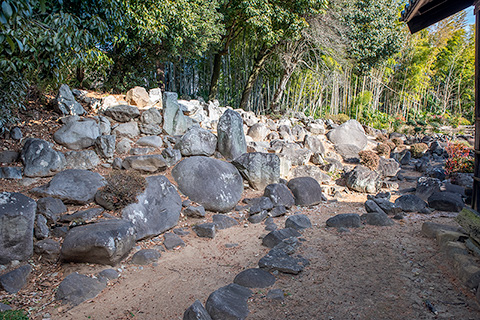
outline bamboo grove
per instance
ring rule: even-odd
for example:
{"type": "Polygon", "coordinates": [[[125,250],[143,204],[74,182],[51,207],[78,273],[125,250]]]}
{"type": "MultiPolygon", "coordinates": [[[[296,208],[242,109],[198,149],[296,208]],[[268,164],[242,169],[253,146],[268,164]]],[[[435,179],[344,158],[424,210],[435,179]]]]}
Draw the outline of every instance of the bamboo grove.
{"type": "Polygon", "coordinates": [[[300,111],[315,117],[351,117],[377,128],[398,129],[407,123],[420,130],[427,124],[434,126],[469,124],[473,117],[474,101],[474,40],[473,27],[468,25],[466,12],[462,12],[420,33],[411,36],[399,19],[403,1],[371,0],[308,0],[294,1],[272,0],[180,0],[176,1],[98,0],[3,0],[0,12],[0,99],[2,124],[7,121],[11,110],[24,107],[23,101],[28,97],[29,88],[36,87],[44,91],[55,90],[63,81],[77,87],[107,92],[123,92],[136,85],[176,92],[183,98],[219,99],[220,104],[252,110],[258,113],[276,115],[292,111],[300,111]]]}

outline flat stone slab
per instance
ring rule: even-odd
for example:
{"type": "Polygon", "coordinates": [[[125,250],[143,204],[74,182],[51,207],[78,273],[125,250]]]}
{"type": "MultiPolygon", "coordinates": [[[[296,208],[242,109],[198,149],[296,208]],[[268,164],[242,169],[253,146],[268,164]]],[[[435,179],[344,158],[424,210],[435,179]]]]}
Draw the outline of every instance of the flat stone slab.
{"type": "Polygon", "coordinates": [[[303,261],[299,259],[294,258],[289,255],[282,250],[276,249],[272,249],[267,255],[260,259],[258,264],[260,268],[263,268],[269,271],[278,271],[283,273],[296,274],[300,273],[304,268],[303,261]]]}
{"type": "Polygon", "coordinates": [[[93,299],[106,287],[106,283],[103,282],[97,279],[91,278],[85,275],[82,275],[75,272],[67,276],[60,284],[56,293],[55,298],[63,303],[68,304],[75,306],[89,299],[93,299]]]}
{"type": "Polygon", "coordinates": [[[102,176],[97,173],[86,170],[73,169],[69,169],[58,173],[54,176],[50,182],[45,185],[32,189],[31,192],[38,196],[60,198],[64,203],[83,204],[93,203],[96,191],[105,185],[106,185],[106,181],[102,176]]]}
{"type": "Polygon", "coordinates": [[[144,249],[139,251],[134,254],[131,261],[133,264],[140,265],[147,265],[155,262],[159,259],[161,255],[159,251],[152,249],[144,249]]]}
{"type": "Polygon", "coordinates": [[[327,227],[346,228],[357,228],[361,226],[361,220],[359,215],[357,214],[352,213],[350,214],[339,214],[335,216],[330,218],[326,221],[326,225],[327,227]]]}
{"type": "Polygon", "coordinates": [[[0,287],[7,292],[11,294],[16,293],[24,287],[27,282],[28,277],[32,270],[32,267],[29,265],[24,265],[13,270],[1,276],[0,277],[0,287]]]}
{"type": "Polygon", "coordinates": [[[206,309],[213,320],[236,320],[245,319],[249,312],[247,304],[248,298],[252,295],[252,291],[240,285],[234,283],[223,287],[213,292],[208,298],[206,302],[206,309]]]}
{"type": "Polygon", "coordinates": [[[247,269],[241,272],[234,278],[233,282],[242,286],[249,288],[265,288],[274,285],[276,280],[274,276],[270,273],[262,269],[256,268],[250,268],[252,269],[247,269]]]}

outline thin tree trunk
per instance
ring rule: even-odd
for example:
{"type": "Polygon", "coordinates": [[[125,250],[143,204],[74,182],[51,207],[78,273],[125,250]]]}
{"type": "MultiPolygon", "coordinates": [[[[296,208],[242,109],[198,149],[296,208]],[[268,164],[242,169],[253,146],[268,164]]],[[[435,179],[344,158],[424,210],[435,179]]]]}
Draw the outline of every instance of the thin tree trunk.
{"type": "Polygon", "coordinates": [[[216,97],[218,92],[218,82],[220,75],[221,66],[222,54],[220,53],[216,53],[214,57],[213,68],[211,80],[209,96],[208,99],[213,101],[216,97]]]}
{"type": "Polygon", "coordinates": [[[262,48],[259,54],[256,59],[245,86],[243,91],[240,103],[239,108],[246,110],[251,93],[255,83],[265,62],[272,51],[269,49],[262,48]]]}
{"type": "Polygon", "coordinates": [[[285,68],[282,76],[278,86],[273,97],[272,101],[270,105],[270,110],[275,113],[278,113],[280,110],[280,101],[282,100],[283,94],[286,89],[287,84],[297,64],[295,63],[292,67],[288,68],[285,68]]]}

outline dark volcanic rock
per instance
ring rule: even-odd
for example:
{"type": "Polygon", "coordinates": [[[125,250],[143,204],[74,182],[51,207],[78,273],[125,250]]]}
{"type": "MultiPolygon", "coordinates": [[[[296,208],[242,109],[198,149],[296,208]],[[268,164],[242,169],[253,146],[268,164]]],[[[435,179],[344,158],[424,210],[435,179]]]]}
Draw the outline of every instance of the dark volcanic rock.
{"type": "Polygon", "coordinates": [[[134,254],[131,261],[133,264],[142,265],[147,265],[155,262],[159,259],[161,254],[157,250],[151,249],[144,249],[139,251],[134,254]]]}
{"type": "Polygon", "coordinates": [[[239,171],[246,181],[247,180],[250,186],[256,190],[263,190],[268,185],[274,183],[278,183],[280,178],[280,158],[275,154],[256,152],[246,153],[235,159],[232,163],[239,171]]]}
{"type": "Polygon", "coordinates": [[[199,224],[194,226],[193,229],[195,233],[196,233],[198,237],[212,238],[212,240],[215,236],[216,229],[216,225],[213,223],[202,223],[204,224],[199,224]]]}
{"type": "Polygon", "coordinates": [[[199,300],[196,300],[185,312],[183,316],[183,320],[212,320],[212,319],[202,304],[199,300]]]}
{"type": "Polygon", "coordinates": [[[428,199],[428,203],[430,207],[440,211],[459,212],[465,205],[463,200],[460,194],[456,193],[448,192],[434,192],[428,199]]]}
{"type": "Polygon", "coordinates": [[[426,208],[427,206],[426,202],[422,200],[422,199],[415,195],[411,195],[407,194],[400,197],[395,200],[395,206],[399,207],[400,208],[405,212],[419,212],[426,208]]]}
{"type": "Polygon", "coordinates": [[[214,320],[242,320],[246,318],[249,312],[247,304],[248,299],[252,294],[251,290],[237,284],[233,283],[214,291],[208,298],[206,304],[206,309],[212,318],[214,320]]]}
{"type": "Polygon", "coordinates": [[[241,272],[234,278],[233,282],[239,285],[249,288],[264,288],[272,286],[276,280],[274,276],[270,273],[262,269],[256,268],[250,268],[252,269],[247,269],[241,272]]]}
{"type": "Polygon", "coordinates": [[[285,228],[292,228],[296,230],[300,230],[308,228],[311,228],[312,225],[310,220],[306,215],[302,214],[296,214],[296,215],[289,216],[285,222],[285,228]]]}
{"type": "Polygon", "coordinates": [[[28,277],[33,268],[29,265],[24,265],[13,270],[7,273],[0,276],[0,287],[7,292],[11,294],[16,293],[25,286],[28,277]]]}
{"type": "Polygon", "coordinates": [[[103,282],[97,279],[91,278],[87,276],[79,274],[75,272],[70,274],[61,282],[59,286],[56,294],[55,299],[60,301],[66,304],[70,304],[74,306],[78,305],[84,301],[95,297],[106,287],[106,283],[103,282]]]}
{"type": "Polygon", "coordinates": [[[293,274],[297,274],[301,272],[304,268],[303,261],[299,259],[294,258],[290,256],[282,250],[276,249],[271,249],[267,255],[260,259],[259,263],[259,267],[271,271],[279,271],[285,273],[293,274]]]}
{"type": "Polygon", "coordinates": [[[352,213],[350,214],[339,214],[335,216],[330,218],[326,221],[326,225],[327,227],[346,228],[357,228],[361,226],[361,220],[359,215],[357,214],[352,213]]]}
{"type": "Polygon", "coordinates": [[[380,179],[380,174],[365,167],[361,165],[355,167],[352,171],[347,174],[346,179],[346,185],[351,189],[358,192],[375,193],[380,189],[382,183],[380,179]]]}
{"type": "Polygon", "coordinates": [[[247,152],[247,148],[245,136],[243,129],[243,121],[239,113],[229,109],[228,108],[220,118],[218,123],[217,130],[218,139],[217,144],[217,150],[228,160],[232,160],[247,152]]]}
{"type": "Polygon", "coordinates": [[[40,177],[51,176],[65,168],[66,162],[64,155],[61,152],[53,150],[51,143],[41,139],[29,138],[25,141],[20,157],[24,165],[24,175],[28,177],[40,177]]]}
{"type": "Polygon", "coordinates": [[[322,201],[322,191],[320,186],[318,182],[314,179],[310,177],[302,177],[298,178],[295,178],[289,181],[287,185],[292,192],[295,198],[295,204],[301,206],[309,206],[317,204],[322,201]]]}
{"type": "Polygon", "coordinates": [[[297,230],[290,228],[284,228],[286,229],[276,230],[271,232],[265,236],[262,240],[262,244],[267,247],[269,248],[273,248],[274,247],[285,239],[292,237],[300,237],[301,235],[297,230]]]}
{"type": "Polygon", "coordinates": [[[382,212],[372,212],[370,213],[366,213],[361,216],[361,220],[365,223],[369,225],[380,226],[389,226],[394,225],[394,222],[388,217],[386,213],[382,212]]]}
{"type": "Polygon", "coordinates": [[[264,197],[269,197],[272,202],[274,206],[283,206],[289,208],[295,204],[295,198],[290,190],[285,184],[281,183],[277,183],[275,184],[271,184],[266,187],[264,193],[264,197]]]}

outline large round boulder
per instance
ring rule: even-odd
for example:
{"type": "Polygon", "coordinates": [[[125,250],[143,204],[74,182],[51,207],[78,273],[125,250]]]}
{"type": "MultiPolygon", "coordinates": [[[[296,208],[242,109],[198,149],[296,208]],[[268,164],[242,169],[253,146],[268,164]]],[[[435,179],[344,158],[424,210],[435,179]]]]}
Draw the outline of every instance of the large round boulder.
{"type": "Polygon", "coordinates": [[[354,120],[349,120],[336,128],[330,131],[327,136],[330,141],[336,145],[347,144],[351,144],[357,146],[361,151],[365,148],[367,144],[367,137],[364,130],[362,126],[358,121],[354,120]]]}
{"type": "Polygon", "coordinates": [[[96,140],[101,134],[100,127],[95,120],[91,119],[83,119],[76,121],[72,121],[67,123],[54,133],[53,138],[55,142],[66,147],[70,149],[77,150],[84,149],[94,145],[96,140]]]}
{"type": "Polygon", "coordinates": [[[226,212],[234,208],[240,199],[243,191],[243,181],[242,177],[236,168],[231,164],[227,162],[201,156],[195,156],[183,160],[174,167],[172,171],[172,175],[177,183],[180,191],[194,201],[204,206],[206,210],[221,212],[226,212]]]}

